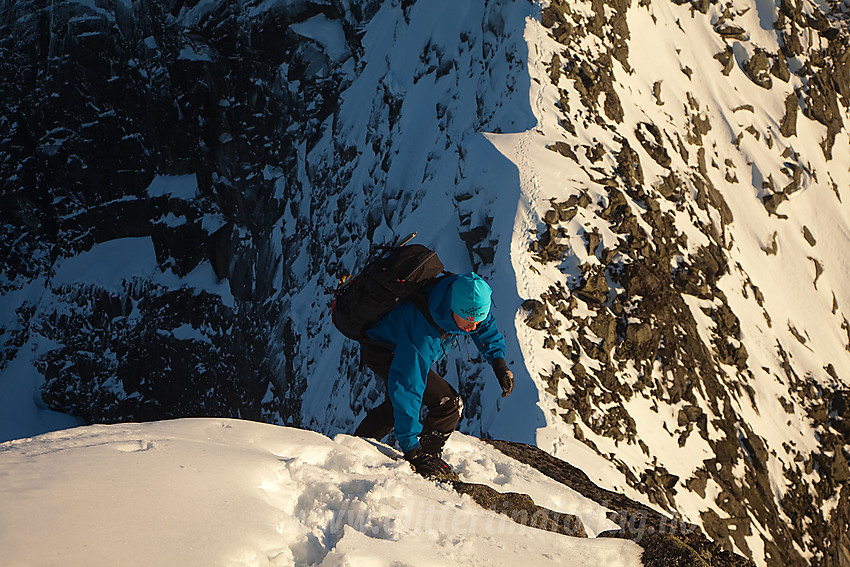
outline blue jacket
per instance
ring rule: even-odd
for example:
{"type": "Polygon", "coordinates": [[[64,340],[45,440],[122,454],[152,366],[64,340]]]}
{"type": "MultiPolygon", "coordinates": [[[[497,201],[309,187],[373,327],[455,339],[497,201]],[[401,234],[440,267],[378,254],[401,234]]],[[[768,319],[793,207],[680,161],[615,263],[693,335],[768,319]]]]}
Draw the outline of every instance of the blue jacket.
{"type": "Polygon", "coordinates": [[[432,364],[443,358],[459,336],[469,335],[481,353],[488,362],[505,357],[505,342],[496,325],[492,310],[473,332],[465,333],[459,329],[453,319],[451,307],[451,285],[458,276],[450,275],[440,279],[429,292],[429,310],[435,322],[449,334],[443,341],[439,332],[411,301],[401,303],[366,332],[374,340],[393,345],[394,351],[388,382],[388,394],[393,407],[395,424],[395,434],[401,448],[406,452],[419,446],[418,437],[422,430],[419,418],[428,373],[432,364]]]}

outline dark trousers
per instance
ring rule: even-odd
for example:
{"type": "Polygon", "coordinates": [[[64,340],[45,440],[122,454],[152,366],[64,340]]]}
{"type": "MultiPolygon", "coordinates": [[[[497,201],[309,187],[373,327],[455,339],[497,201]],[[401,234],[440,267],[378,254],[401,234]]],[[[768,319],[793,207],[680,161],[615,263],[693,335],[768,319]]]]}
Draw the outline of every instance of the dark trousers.
{"type": "MultiPolygon", "coordinates": [[[[423,404],[428,410],[423,427],[423,437],[432,431],[448,435],[453,431],[459,421],[462,410],[462,402],[456,390],[436,372],[429,370],[423,397],[423,404]]],[[[358,436],[381,440],[393,429],[394,421],[392,405],[388,397],[381,405],[369,411],[354,433],[358,436]]],[[[386,385],[388,381],[390,367],[394,354],[392,350],[368,344],[362,344],[361,355],[367,367],[383,380],[386,385]]]]}

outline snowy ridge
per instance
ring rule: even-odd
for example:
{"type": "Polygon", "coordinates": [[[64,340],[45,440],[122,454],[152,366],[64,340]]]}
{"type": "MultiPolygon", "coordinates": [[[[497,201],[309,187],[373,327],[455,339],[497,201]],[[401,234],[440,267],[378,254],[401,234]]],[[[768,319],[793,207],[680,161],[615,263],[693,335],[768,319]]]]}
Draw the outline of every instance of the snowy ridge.
{"type": "MultiPolygon", "coordinates": [[[[0,473],[3,477],[0,524],[13,528],[0,531],[0,543],[6,564],[48,565],[61,556],[61,565],[180,565],[184,566],[345,565],[504,565],[506,561],[558,566],[566,556],[577,565],[639,566],[640,547],[626,540],[572,538],[516,524],[503,515],[485,510],[468,497],[418,477],[392,449],[342,434],[331,440],[317,433],[235,420],[190,419],[156,423],[83,427],[0,444],[0,473]]],[[[449,443],[448,457],[465,479],[495,478],[498,489],[527,489],[548,505],[576,512],[598,531],[612,527],[600,506],[472,438],[459,435],[449,443]]]]}

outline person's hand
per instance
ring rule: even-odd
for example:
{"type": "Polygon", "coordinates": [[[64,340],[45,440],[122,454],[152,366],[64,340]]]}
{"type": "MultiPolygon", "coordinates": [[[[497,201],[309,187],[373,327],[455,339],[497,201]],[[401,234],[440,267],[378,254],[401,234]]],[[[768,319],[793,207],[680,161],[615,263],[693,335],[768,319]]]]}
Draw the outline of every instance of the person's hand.
{"type": "Polygon", "coordinates": [[[505,397],[512,392],[514,385],[514,380],[513,373],[509,370],[505,359],[501,358],[497,358],[492,363],[492,367],[502,389],[502,397],[505,397]]]}

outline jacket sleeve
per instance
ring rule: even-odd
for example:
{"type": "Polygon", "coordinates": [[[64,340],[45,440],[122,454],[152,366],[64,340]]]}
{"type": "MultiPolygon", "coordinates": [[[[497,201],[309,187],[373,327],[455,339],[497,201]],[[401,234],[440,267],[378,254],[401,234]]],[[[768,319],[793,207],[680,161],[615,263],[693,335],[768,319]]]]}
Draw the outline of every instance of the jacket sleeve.
{"type": "Polygon", "coordinates": [[[393,407],[395,434],[401,448],[405,453],[419,446],[418,437],[422,430],[419,418],[426,381],[430,365],[417,348],[409,341],[400,341],[397,345],[390,369],[388,381],[388,393],[393,407]]]}
{"type": "Polygon", "coordinates": [[[506,350],[504,340],[497,326],[491,308],[491,311],[486,318],[472,335],[473,342],[484,357],[487,362],[491,363],[498,358],[504,358],[506,350]]]}

